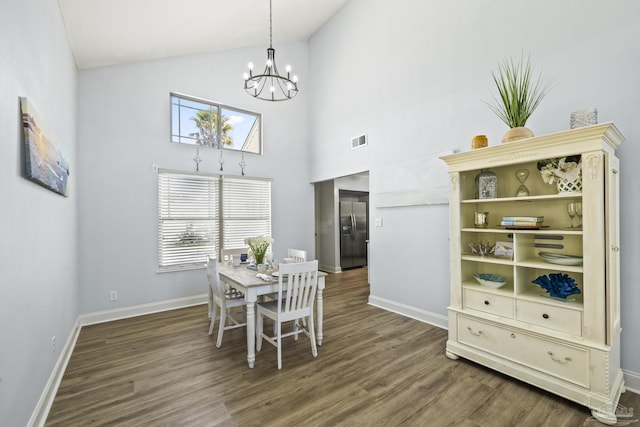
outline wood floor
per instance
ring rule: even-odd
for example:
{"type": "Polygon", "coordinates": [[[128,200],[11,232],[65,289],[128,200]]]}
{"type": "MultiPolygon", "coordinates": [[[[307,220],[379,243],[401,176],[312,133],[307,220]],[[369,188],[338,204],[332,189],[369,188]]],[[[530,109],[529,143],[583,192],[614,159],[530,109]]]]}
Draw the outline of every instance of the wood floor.
{"type": "MultiPolygon", "coordinates": [[[[312,357],[308,339],[303,336],[296,342],[290,337],[283,346],[283,370],[277,371],[276,349],[265,342],[257,355],[255,369],[249,369],[246,362],[246,333],[244,328],[226,331],[221,349],[215,348],[215,336],[208,336],[207,308],[203,305],[86,327],[82,330],[47,420],[46,426],[418,426],[597,426],[588,409],[465,360],[450,361],[444,354],[447,331],[367,305],[369,292],[365,268],[328,276],[325,292],[325,319],[324,342],[316,359],[312,357]]],[[[627,391],[620,403],[640,413],[640,396],[627,391]]]]}

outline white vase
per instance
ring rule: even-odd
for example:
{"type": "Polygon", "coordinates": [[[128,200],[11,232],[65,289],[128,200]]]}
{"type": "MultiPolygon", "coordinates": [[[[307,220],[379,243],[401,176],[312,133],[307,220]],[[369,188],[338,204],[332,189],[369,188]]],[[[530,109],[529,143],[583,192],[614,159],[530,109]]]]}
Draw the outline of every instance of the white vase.
{"type": "Polygon", "coordinates": [[[582,182],[581,175],[579,175],[575,180],[571,181],[564,178],[558,178],[557,187],[558,193],[576,192],[580,192],[582,189],[582,182]]]}

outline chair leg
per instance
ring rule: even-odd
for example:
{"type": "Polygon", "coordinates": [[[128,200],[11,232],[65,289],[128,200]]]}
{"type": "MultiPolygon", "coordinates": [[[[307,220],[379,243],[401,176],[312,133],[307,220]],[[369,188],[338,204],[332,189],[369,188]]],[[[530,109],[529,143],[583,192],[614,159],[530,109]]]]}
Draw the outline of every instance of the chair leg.
{"type": "Polygon", "coordinates": [[[213,294],[211,288],[210,286],[208,289],[208,316],[210,320],[212,316],[212,312],[213,314],[215,310],[214,309],[215,306],[213,300],[213,294]]]}
{"type": "Polygon", "coordinates": [[[215,323],[217,315],[217,305],[213,302],[211,306],[210,319],[210,324],[208,334],[211,336],[213,333],[215,323]]]}
{"type": "Polygon", "coordinates": [[[216,347],[220,348],[221,347],[224,330],[224,329],[226,325],[226,319],[227,311],[226,306],[224,309],[221,305],[220,310],[220,323],[218,333],[217,342],[216,347]]]}
{"type": "Polygon", "coordinates": [[[299,319],[296,319],[294,322],[293,326],[295,334],[294,335],[294,340],[297,341],[298,339],[299,323],[299,319]]]}
{"type": "Polygon", "coordinates": [[[263,315],[262,315],[258,313],[256,321],[256,350],[259,351],[261,350],[263,337],[263,315]]]}
{"type": "Polygon", "coordinates": [[[312,352],[313,357],[317,357],[318,354],[317,349],[315,337],[314,323],[313,319],[313,315],[311,315],[310,314],[308,323],[309,325],[309,336],[311,344],[312,352]]]}
{"type": "Polygon", "coordinates": [[[280,370],[282,367],[282,342],[281,325],[280,321],[276,321],[277,333],[277,349],[278,369],[280,370]]]}

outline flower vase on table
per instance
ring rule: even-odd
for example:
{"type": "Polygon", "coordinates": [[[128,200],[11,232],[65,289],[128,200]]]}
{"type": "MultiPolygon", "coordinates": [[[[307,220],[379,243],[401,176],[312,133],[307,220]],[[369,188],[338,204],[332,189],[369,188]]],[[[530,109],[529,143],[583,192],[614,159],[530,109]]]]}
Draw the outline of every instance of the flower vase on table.
{"type": "Polygon", "coordinates": [[[254,256],[255,264],[258,265],[264,264],[265,253],[259,254],[255,254],[254,252],[254,256]]]}
{"type": "Polygon", "coordinates": [[[245,242],[249,247],[253,255],[258,270],[260,270],[260,266],[262,266],[262,270],[266,270],[265,261],[265,256],[269,247],[274,241],[270,236],[257,236],[255,237],[250,237],[245,239],[245,242]]]}

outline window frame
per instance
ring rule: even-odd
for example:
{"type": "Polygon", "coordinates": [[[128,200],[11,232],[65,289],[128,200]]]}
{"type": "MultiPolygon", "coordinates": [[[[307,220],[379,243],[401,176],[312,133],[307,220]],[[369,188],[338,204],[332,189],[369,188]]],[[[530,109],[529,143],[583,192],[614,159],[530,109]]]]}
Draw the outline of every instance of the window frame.
{"type": "MultiPolygon", "coordinates": [[[[182,106],[178,102],[177,118],[174,118],[174,98],[190,102],[203,104],[209,107],[208,111],[213,112],[219,117],[225,117],[225,111],[235,112],[239,115],[255,116],[255,121],[248,131],[242,146],[239,148],[228,147],[223,144],[221,148],[217,147],[210,147],[216,149],[223,149],[237,151],[244,153],[263,155],[263,117],[261,113],[244,109],[237,107],[219,103],[206,99],[175,92],[169,92],[170,136],[170,142],[177,144],[198,145],[206,147],[206,144],[198,144],[198,139],[193,137],[194,133],[188,133],[182,134],[182,126],[183,118],[181,114],[182,110],[182,106]],[[178,132],[175,131],[174,124],[177,121],[178,132]],[[242,149],[248,145],[250,149],[242,149]],[[254,142],[257,137],[257,144],[254,142]],[[194,142],[187,142],[190,140],[194,142]]],[[[220,141],[224,140],[220,126],[216,126],[215,140],[220,141]]],[[[185,118],[186,121],[192,118],[185,118]]],[[[228,114],[226,117],[233,116],[228,114]]]]}

